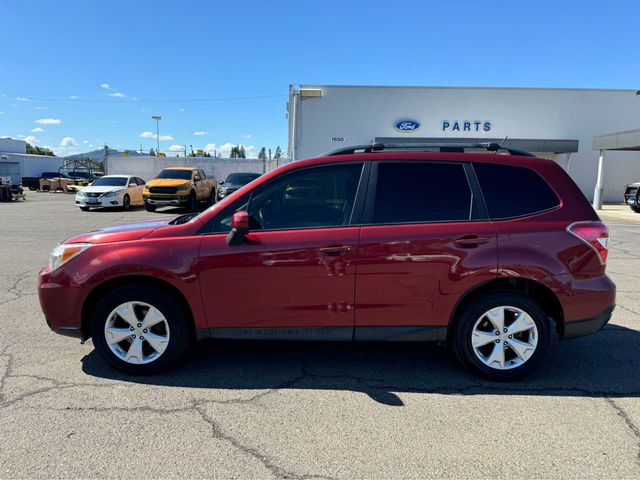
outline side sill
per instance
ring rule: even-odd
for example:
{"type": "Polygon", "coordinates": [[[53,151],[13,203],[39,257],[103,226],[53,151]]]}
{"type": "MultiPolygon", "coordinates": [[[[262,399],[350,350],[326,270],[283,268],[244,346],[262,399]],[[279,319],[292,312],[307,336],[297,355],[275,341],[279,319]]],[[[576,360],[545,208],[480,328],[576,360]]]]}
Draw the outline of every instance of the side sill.
{"type": "Polygon", "coordinates": [[[353,333],[353,327],[277,327],[273,328],[214,328],[208,329],[208,337],[197,337],[200,338],[258,340],[276,340],[280,341],[285,340],[308,341],[352,341],[353,333]]]}
{"type": "Polygon", "coordinates": [[[381,326],[364,326],[355,328],[354,341],[386,341],[409,342],[442,342],[446,341],[447,335],[447,326],[397,326],[393,327],[381,326]]]}

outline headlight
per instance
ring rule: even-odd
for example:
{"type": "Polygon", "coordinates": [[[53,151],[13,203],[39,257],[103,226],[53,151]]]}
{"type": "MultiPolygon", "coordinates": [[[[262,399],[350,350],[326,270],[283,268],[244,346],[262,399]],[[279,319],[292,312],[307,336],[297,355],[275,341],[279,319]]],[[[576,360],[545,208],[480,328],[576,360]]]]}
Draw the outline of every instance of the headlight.
{"type": "Polygon", "coordinates": [[[219,189],[219,193],[222,194],[226,194],[227,192],[227,188],[225,187],[220,187],[219,189]]]}
{"type": "Polygon", "coordinates": [[[102,196],[106,198],[107,197],[113,197],[118,195],[121,190],[116,190],[118,191],[113,191],[104,193],[102,196]]]}
{"type": "Polygon", "coordinates": [[[61,244],[56,246],[51,252],[50,257],[49,266],[52,271],[58,268],[62,265],[81,253],[91,246],[90,244],[80,243],[73,244],[61,244]]]}
{"type": "Polygon", "coordinates": [[[80,197],[84,197],[87,195],[81,190],[77,192],[77,196],[80,197]]]}
{"type": "Polygon", "coordinates": [[[188,190],[189,187],[186,185],[181,185],[183,186],[178,186],[177,189],[179,191],[183,191],[188,190]]]}
{"type": "Polygon", "coordinates": [[[149,189],[150,187],[150,185],[149,184],[145,184],[144,187],[144,189],[149,189]]]}

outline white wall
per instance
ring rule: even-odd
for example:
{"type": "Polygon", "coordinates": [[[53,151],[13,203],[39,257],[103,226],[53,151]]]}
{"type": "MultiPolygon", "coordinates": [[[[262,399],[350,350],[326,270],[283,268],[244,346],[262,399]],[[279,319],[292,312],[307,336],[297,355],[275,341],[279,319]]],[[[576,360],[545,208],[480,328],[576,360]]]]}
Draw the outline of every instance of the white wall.
{"type": "MultiPolygon", "coordinates": [[[[20,165],[20,177],[35,177],[40,178],[42,173],[46,171],[57,171],[62,166],[63,160],[61,157],[57,157],[36,155],[13,153],[6,153],[2,152],[0,155],[0,162],[18,162],[20,165]]],[[[21,180],[14,177],[13,182],[18,182],[21,180]]]]}
{"type": "Polygon", "coordinates": [[[18,140],[7,137],[0,137],[0,153],[26,153],[26,142],[22,140],[18,140]]]}
{"type": "MultiPolygon", "coordinates": [[[[295,158],[300,159],[311,157],[345,146],[370,143],[375,137],[470,138],[481,140],[485,138],[568,139],[579,139],[579,151],[571,154],[569,172],[586,196],[591,199],[595,185],[598,153],[592,150],[592,138],[603,133],[640,128],[640,97],[632,90],[492,88],[404,87],[357,87],[304,85],[300,88],[322,88],[322,97],[298,99],[295,119],[293,113],[293,96],[289,100],[290,131],[295,120],[295,158]],[[461,131],[443,130],[443,121],[492,122],[490,131],[461,131]],[[400,133],[394,129],[393,124],[402,118],[420,121],[422,127],[416,132],[400,133]],[[331,137],[344,137],[344,142],[332,142],[331,137]]],[[[605,167],[605,200],[621,202],[625,184],[640,180],[640,152],[609,152],[605,167]]]]}
{"type": "MultiPolygon", "coordinates": [[[[263,161],[255,159],[216,159],[209,157],[166,157],[144,156],[134,156],[132,157],[108,157],[106,166],[107,174],[118,174],[133,175],[148,180],[164,168],[173,167],[191,167],[202,168],[208,176],[212,176],[219,180],[224,180],[230,172],[250,172],[263,173],[263,161]]],[[[271,162],[267,161],[266,170],[269,171],[277,166],[273,159],[271,162]]],[[[280,164],[284,163],[285,159],[281,159],[280,164]]]]}

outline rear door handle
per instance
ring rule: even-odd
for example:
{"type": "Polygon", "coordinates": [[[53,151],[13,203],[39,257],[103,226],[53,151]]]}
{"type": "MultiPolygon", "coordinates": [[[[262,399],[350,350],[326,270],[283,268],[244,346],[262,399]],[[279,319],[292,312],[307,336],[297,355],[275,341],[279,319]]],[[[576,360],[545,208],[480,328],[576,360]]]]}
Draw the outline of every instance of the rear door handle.
{"type": "Polygon", "coordinates": [[[352,247],[345,245],[329,245],[319,248],[321,255],[328,256],[339,256],[351,251],[352,247]]]}
{"type": "Polygon", "coordinates": [[[462,247],[474,247],[479,245],[489,243],[490,239],[486,237],[480,237],[476,235],[468,235],[455,239],[454,241],[455,244],[462,247]]]}

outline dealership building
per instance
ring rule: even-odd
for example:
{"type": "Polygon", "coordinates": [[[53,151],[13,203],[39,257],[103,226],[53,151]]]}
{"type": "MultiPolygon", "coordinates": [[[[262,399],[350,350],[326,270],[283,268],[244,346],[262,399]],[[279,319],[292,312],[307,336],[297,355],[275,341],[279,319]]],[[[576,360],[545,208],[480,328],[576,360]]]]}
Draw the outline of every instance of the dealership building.
{"type": "Polygon", "coordinates": [[[380,143],[458,143],[501,142],[508,147],[525,150],[556,162],[569,173],[588,198],[592,200],[599,185],[605,202],[622,202],[625,184],[640,181],[640,131],[634,130],[640,128],[640,90],[447,87],[409,87],[292,85],[289,92],[288,111],[289,135],[289,155],[293,161],[313,157],[347,146],[380,143]]]}

